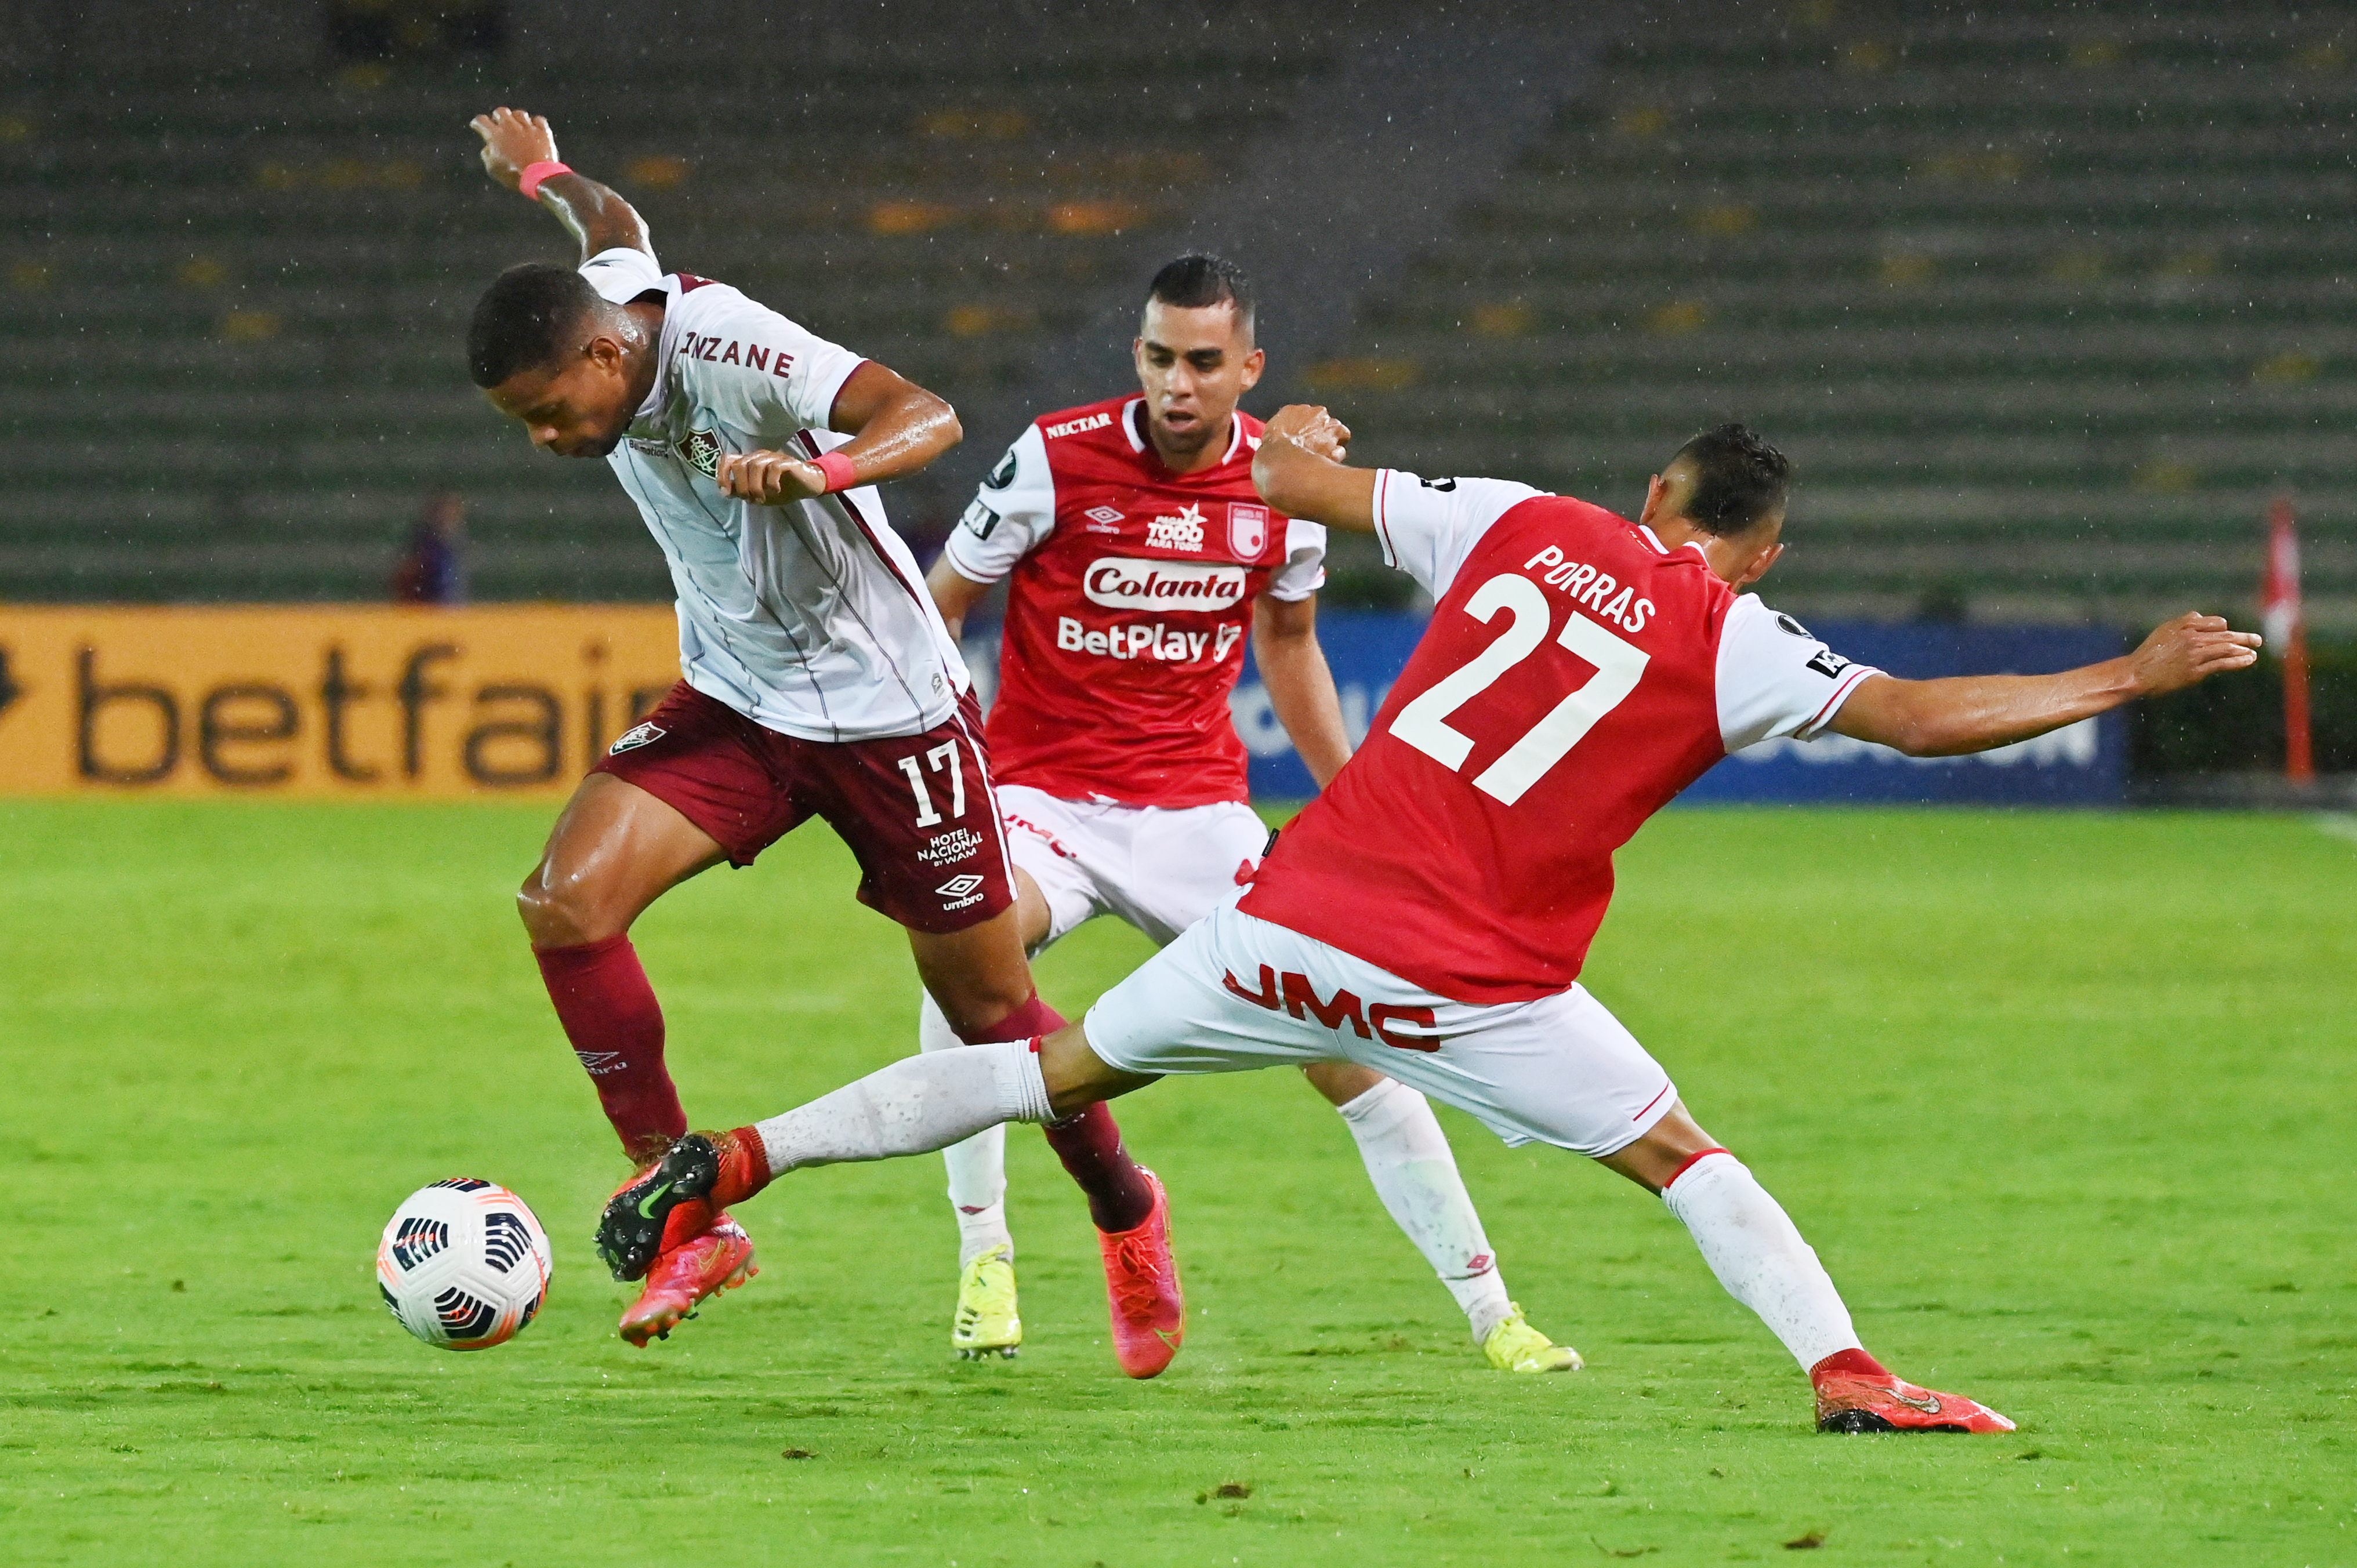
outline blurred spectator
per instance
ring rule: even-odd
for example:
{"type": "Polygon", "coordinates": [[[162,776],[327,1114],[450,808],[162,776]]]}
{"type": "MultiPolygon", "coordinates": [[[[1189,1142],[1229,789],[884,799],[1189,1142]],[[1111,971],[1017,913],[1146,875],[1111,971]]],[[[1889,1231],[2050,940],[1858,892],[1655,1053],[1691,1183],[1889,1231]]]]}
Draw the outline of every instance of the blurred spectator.
{"type": "Polygon", "coordinates": [[[465,498],[457,492],[446,490],[432,493],[391,580],[393,601],[407,604],[459,605],[467,598],[465,498]]]}

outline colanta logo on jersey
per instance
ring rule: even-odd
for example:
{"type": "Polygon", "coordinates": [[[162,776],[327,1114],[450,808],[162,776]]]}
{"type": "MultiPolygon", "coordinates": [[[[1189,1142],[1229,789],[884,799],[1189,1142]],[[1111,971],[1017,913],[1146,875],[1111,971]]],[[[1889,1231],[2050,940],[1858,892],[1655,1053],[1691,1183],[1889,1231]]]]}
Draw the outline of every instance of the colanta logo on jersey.
{"type": "Polygon", "coordinates": [[[1083,575],[1082,586],[1087,598],[1097,605],[1114,609],[1218,610],[1233,606],[1245,596],[1250,575],[1244,568],[1231,565],[1103,557],[1092,563],[1083,575]]]}
{"type": "Polygon", "coordinates": [[[681,437],[673,448],[680,459],[708,478],[716,478],[717,463],[724,448],[716,433],[709,430],[694,430],[681,437]]]}

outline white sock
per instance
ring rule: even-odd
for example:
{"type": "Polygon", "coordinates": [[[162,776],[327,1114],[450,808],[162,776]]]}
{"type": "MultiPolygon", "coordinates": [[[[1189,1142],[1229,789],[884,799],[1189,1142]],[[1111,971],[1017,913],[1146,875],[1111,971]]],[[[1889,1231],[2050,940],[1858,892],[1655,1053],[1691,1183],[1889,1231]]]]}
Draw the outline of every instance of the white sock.
{"type": "Polygon", "coordinates": [[[1783,1210],[1735,1156],[1723,1151],[1706,1155],[1679,1174],[1663,1195],[1666,1207],[1686,1225],[1712,1271],[1729,1294],[1758,1315],[1806,1370],[1837,1351],[1859,1347],[1849,1315],[1825,1270],[1783,1210]]]}
{"type": "MultiPolygon", "coordinates": [[[[1005,1246],[1012,1256],[1012,1240],[1005,1212],[1005,1126],[1002,1122],[942,1150],[948,1178],[947,1192],[960,1227],[960,1268],[994,1247],[1005,1246]]],[[[929,1053],[959,1048],[964,1045],[931,995],[920,992],[920,1051],[929,1053]]]]}
{"type": "Polygon", "coordinates": [[[804,1105],[757,1124],[774,1176],[805,1165],[876,1160],[933,1152],[1005,1121],[1047,1122],[1051,1112],[1039,1058],[1027,1040],[968,1047],[906,1058],[804,1105]]]}
{"type": "Polygon", "coordinates": [[[1467,1316],[1477,1344],[1512,1310],[1502,1279],[1448,1144],[1424,1095],[1388,1078],[1338,1109],[1356,1141],[1372,1182],[1388,1212],[1434,1269],[1467,1316]]]}

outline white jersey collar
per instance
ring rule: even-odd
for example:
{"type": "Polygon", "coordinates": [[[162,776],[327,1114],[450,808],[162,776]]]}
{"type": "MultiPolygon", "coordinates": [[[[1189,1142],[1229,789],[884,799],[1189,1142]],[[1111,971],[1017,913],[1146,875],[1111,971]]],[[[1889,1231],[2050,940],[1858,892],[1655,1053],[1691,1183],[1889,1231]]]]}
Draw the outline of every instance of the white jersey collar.
{"type": "MultiPolygon", "coordinates": [[[[1633,526],[1643,539],[1656,553],[1666,556],[1674,553],[1647,524],[1638,523],[1633,526]]],[[[1707,563],[1708,557],[1700,541],[1689,540],[1681,548],[1693,550],[1707,563]]]]}
{"type": "Polygon", "coordinates": [[[660,287],[666,296],[664,313],[657,341],[658,369],[647,397],[632,416],[632,424],[659,415],[667,402],[679,313],[677,308],[682,292],[675,274],[666,274],[660,278],[660,287]]]}

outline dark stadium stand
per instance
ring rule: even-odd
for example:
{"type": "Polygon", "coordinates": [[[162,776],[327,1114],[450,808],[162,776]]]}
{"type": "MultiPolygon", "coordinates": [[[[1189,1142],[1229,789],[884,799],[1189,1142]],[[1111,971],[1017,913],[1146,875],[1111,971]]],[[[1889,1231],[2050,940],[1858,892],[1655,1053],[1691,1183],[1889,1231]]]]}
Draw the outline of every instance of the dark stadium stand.
{"type": "MultiPolygon", "coordinates": [[[[467,310],[500,265],[566,253],[559,230],[482,177],[467,117],[500,101],[551,112],[565,155],[643,206],[666,264],[722,277],[957,400],[1020,377],[1033,345],[1075,320],[1076,304],[1137,238],[1183,220],[1192,189],[1231,160],[1320,55],[1272,11],[1125,13],[996,27],[977,44],[961,27],[970,7],[895,5],[892,28],[737,29],[747,7],[710,7],[734,48],[518,59],[328,65],[314,7],[278,7],[306,36],[238,71],[188,71],[140,58],[97,91],[77,75],[98,38],[64,39],[31,91],[0,100],[0,196],[15,220],[1,244],[0,600],[379,598],[425,492],[448,484],[471,499],[475,594],[485,598],[669,597],[661,559],[603,465],[538,458],[468,386],[460,346],[467,310]]],[[[895,494],[904,521],[953,518],[959,500],[910,484],[895,494]]]]}
{"type": "MultiPolygon", "coordinates": [[[[565,253],[555,229],[481,179],[464,119],[500,98],[557,111],[565,153],[643,203],[667,263],[726,278],[1000,422],[1043,348],[1084,324],[1156,238],[1198,231],[1203,197],[1289,134],[1286,108],[1336,52],[1303,6],[1000,10],[987,27],[940,0],[874,9],[813,4],[788,16],[708,0],[657,38],[565,27],[555,0],[511,6],[506,55],[335,64],[316,6],[285,0],[231,7],[245,33],[219,38],[180,11],[151,27],[126,0],[102,1],[0,42],[0,196],[17,220],[0,240],[0,599],[377,598],[425,491],[447,483],[471,498],[479,597],[664,597],[661,564],[602,466],[535,458],[467,387],[458,339],[472,298],[500,264],[565,253]]],[[[1312,375],[1275,378],[1334,402],[1362,431],[1361,458],[1522,477],[1631,509],[1660,456],[1707,419],[1750,418],[1794,454],[1804,481],[1779,596],[1811,613],[2142,620],[2196,600],[2247,609],[2257,576],[2261,510],[2278,486],[2298,497],[2316,620],[2357,625],[2357,312],[2350,298],[2350,109],[2357,104],[2357,7],[1976,5],[1971,12],[1801,2],[1621,16],[1598,77],[1438,243],[1376,290],[1312,375]]],[[[962,467],[894,498],[920,537],[955,513],[962,467]]]]}
{"type": "Polygon", "coordinates": [[[2357,625],[2357,307],[2350,111],[2357,105],[2357,11],[2348,6],[2073,6],[1874,7],[1807,2],[1787,7],[1691,9],[1637,28],[1607,51],[1597,89],[1567,106],[1497,194],[1363,313],[1352,342],[1311,378],[1321,394],[1357,417],[1362,458],[1517,477],[1632,509],[1663,456],[1705,421],[1741,416],[1787,446],[1803,475],[1792,550],[1776,573],[1778,597],[1817,614],[2141,621],[2200,602],[2248,614],[2259,581],[2263,511],[2278,486],[2298,499],[2313,620],[2357,625]]]}

